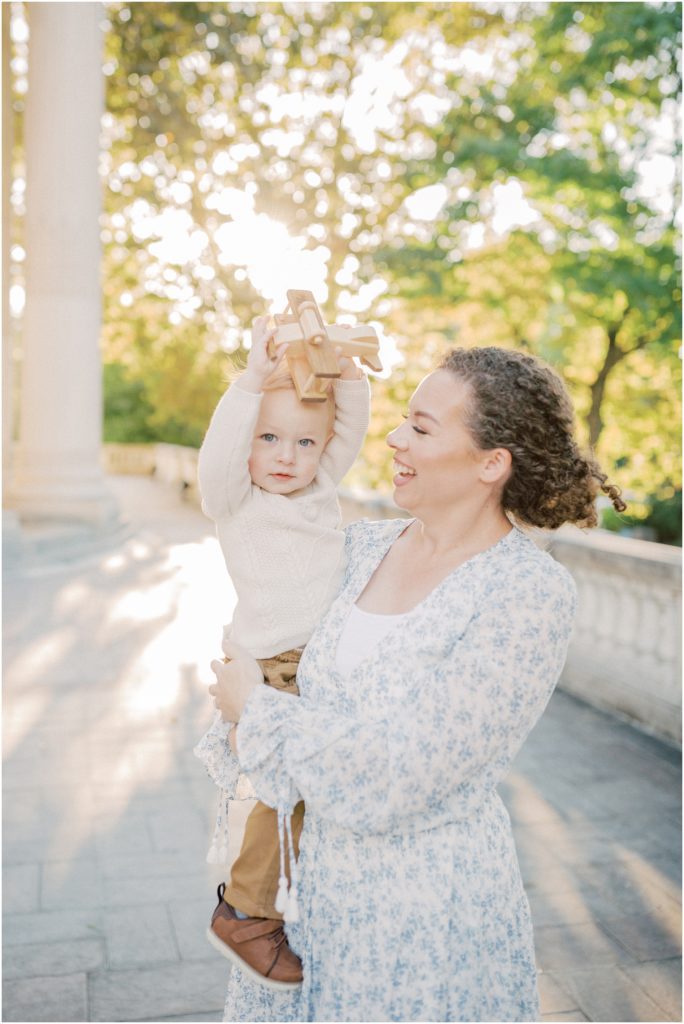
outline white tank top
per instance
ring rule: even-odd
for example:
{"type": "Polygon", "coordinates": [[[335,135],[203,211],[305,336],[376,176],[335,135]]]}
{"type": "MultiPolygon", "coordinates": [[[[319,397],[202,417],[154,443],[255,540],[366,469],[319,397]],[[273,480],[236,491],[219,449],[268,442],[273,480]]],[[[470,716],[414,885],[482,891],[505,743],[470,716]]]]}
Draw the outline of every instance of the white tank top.
{"type": "Polygon", "coordinates": [[[406,619],[412,614],[412,610],[406,613],[394,614],[381,614],[366,612],[353,604],[339,639],[336,652],[336,667],[340,674],[347,676],[369,655],[375,647],[396,624],[406,619]]]}

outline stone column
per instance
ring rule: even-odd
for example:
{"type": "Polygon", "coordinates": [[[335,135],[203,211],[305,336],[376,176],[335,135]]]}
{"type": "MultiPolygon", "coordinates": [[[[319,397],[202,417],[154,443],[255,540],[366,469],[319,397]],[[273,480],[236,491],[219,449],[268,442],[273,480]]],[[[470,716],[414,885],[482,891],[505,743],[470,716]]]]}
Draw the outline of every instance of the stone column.
{"type": "Polygon", "coordinates": [[[2,173],[3,177],[2,204],[2,316],[3,320],[2,333],[2,458],[3,480],[7,490],[11,477],[11,468],[13,429],[13,330],[9,304],[11,227],[12,219],[10,192],[12,181],[12,154],[13,138],[12,119],[11,52],[10,25],[11,9],[9,4],[2,4],[2,173]]]}
{"type": "Polygon", "coordinates": [[[26,170],[26,299],[20,409],[20,432],[12,496],[22,520],[51,519],[105,524],[115,519],[116,505],[106,486],[100,463],[102,404],[102,379],[99,343],[101,320],[99,223],[101,192],[98,170],[100,122],[103,106],[101,5],[97,3],[36,3],[26,4],[29,21],[29,72],[25,122],[26,170]]]}

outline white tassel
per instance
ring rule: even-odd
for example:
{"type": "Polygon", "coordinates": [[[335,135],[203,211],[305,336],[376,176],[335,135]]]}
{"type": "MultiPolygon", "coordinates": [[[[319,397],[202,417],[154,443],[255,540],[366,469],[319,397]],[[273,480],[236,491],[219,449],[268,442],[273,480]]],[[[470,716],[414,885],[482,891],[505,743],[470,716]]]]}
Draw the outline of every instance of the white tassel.
{"type": "Polygon", "coordinates": [[[206,858],[207,863],[211,864],[215,864],[219,863],[219,859],[218,850],[216,844],[212,843],[208,852],[206,858]]]}
{"type": "Polygon", "coordinates": [[[287,907],[288,899],[288,882],[285,870],[285,846],[284,823],[284,812],[277,808],[277,819],[279,846],[280,868],[279,886],[275,902],[275,908],[277,912],[284,915],[287,907]]]}
{"type": "Polygon", "coordinates": [[[279,885],[275,903],[275,908],[278,913],[285,915],[289,904],[288,895],[288,887],[287,878],[283,875],[281,875],[279,881],[279,885]]]}
{"type": "Polygon", "coordinates": [[[286,910],[284,912],[284,920],[288,923],[295,923],[299,921],[299,915],[297,895],[297,891],[296,886],[292,885],[290,889],[286,910]]]}
{"type": "Polygon", "coordinates": [[[288,900],[286,910],[283,912],[286,923],[296,923],[299,919],[299,915],[297,893],[297,867],[295,858],[291,824],[291,816],[288,815],[285,819],[285,825],[288,842],[288,850],[291,882],[288,900]]]}

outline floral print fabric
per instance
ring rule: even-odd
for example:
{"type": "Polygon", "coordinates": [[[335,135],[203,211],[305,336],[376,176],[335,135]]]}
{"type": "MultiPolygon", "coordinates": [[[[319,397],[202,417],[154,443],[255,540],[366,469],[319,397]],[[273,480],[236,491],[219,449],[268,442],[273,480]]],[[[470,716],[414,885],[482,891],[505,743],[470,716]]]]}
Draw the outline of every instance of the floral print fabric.
{"type": "Polygon", "coordinates": [[[240,761],[261,801],[290,810],[300,798],[307,802],[298,869],[300,921],[287,929],[291,945],[304,962],[304,983],[296,993],[272,993],[233,969],[226,1004],[226,1020],[421,1021],[535,1021],[539,1014],[531,919],[521,882],[508,815],[495,789],[551,695],[565,659],[575,607],[575,587],[567,571],[517,529],[455,570],[422,601],[408,622],[399,623],[348,677],[335,671],[335,647],[350,609],[406,521],[358,522],[347,529],[347,571],[341,591],[306,648],[298,671],[299,699],[262,686],[250,697],[237,730],[240,761]]]}

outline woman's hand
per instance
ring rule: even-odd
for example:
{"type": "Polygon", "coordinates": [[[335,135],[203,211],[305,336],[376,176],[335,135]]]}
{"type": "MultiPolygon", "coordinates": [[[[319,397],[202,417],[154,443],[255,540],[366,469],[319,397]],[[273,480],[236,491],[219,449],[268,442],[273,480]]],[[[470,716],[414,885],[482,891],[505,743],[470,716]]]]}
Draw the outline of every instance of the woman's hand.
{"type": "Polygon", "coordinates": [[[215,707],[220,711],[224,721],[238,722],[248,698],[257,686],[263,684],[264,679],[262,671],[257,661],[243,647],[226,640],[223,650],[231,660],[227,663],[216,660],[212,661],[211,667],[217,678],[217,682],[209,687],[209,692],[214,698],[215,707]]]}

